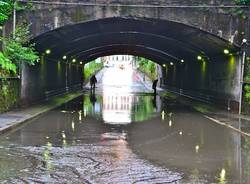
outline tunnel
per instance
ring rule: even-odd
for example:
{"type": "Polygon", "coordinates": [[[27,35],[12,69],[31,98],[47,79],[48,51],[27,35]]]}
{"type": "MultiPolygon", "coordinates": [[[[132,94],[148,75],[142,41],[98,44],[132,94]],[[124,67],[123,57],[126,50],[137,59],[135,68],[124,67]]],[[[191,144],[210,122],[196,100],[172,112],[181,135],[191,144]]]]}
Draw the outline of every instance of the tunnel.
{"type": "Polygon", "coordinates": [[[138,56],[147,58],[162,66],[162,78],[165,89],[184,90],[191,94],[197,94],[206,96],[215,102],[219,102],[225,106],[229,101],[231,106],[237,106],[240,86],[239,77],[240,73],[239,46],[210,33],[181,23],[158,19],[127,17],[112,17],[84,22],[65,26],[56,29],[42,34],[32,39],[32,41],[41,55],[41,60],[35,67],[23,66],[23,74],[21,98],[27,102],[45,98],[47,94],[59,93],[65,89],[65,80],[70,87],[79,87],[83,82],[82,69],[86,63],[103,56],[122,54],[138,56]],[[84,63],[82,66],[80,62],[84,63]]]}

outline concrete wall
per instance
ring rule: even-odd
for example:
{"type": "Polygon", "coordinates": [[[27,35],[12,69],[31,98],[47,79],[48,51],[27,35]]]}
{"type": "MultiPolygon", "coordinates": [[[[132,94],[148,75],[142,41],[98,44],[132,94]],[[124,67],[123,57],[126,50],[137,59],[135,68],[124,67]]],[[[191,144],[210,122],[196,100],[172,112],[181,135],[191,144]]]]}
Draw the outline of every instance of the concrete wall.
{"type": "Polygon", "coordinates": [[[222,37],[227,40],[240,44],[243,37],[246,37],[248,33],[248,20],[246,16],[250,13],[248,8],[242,8],[243,12],[239,13],[239,8],[227,7],[228,8],[218,7],[170,7],[168,6],[199,5],[211,5],[218,4],[220,5],[224,3],[228,6],[232,2],[215,0],[186,0],[182,1],[178,0],[166,0],[156,1],[142,0],[136,1],[128,0],[124,1],[118,0],[76,0],[72,1],[57,1],[57,4],[53,4],[50,0],[48,4],[38,3],[34,3],[32,11],[19,12],[19,21],[28,20],[32,23],[32,33],[36,36],[59,27],[76,23],[110,17],[144,17],[175,21],[198,28],[222,37]],[[70,4],[71,2],[79,3],[81,4],[70,4]],[[63,2],[69,3],[64,5],[63,2]]]}
{"type": "Polygon", "coordinates": [[[195,97],[199,98],[199,97],[209,101],[215,102],[227,108],[227,105],[231,106],[231,109],[237,110],[237,104],[239,99],[240,89],[240,58],[233,56],[226,56],[227,60],[217,58],[217,60],[209,61],[186,62],[182,64],[172,66],[167,64],[166,68],[163,68],[163,72],[166,77],[164,81],[165,85],[185,91],[192,93],[195,97]]]}
{"type": "Polygon", "coordinates": [[[53,61],[43,56],[40,62],[34,66],[28,66],[25,64],[22,65],[21,98],[21,105],[27,105],[31,103],[35,103],[39,101],[45,100],[46,98],[66,92],[66,90],[72,90],[76,88],[81,88],[82,81],[83,77],[82,72],[82,67],[77,65],[69,64],[59,61],[53,61]],[[68,82],[68,89],[66,89],[66,79],[68,82]],[[66,75],[66,65],[68,70],[66,75]],[[67,79],[65,78],[67,74],[67,79]]]}
{"type": "Polygon", "coordinates": [[[20,80],[18,79],[4,79],[6,80],[0,79],[0,113],[3,112],[7,111],[18,106],[19,98],[20,80]]]}
{"type": "MultiPolygon", "coordinates": [[[[168,5],[181,5],[218,4],[229,3],[228,1],[214,0],[156,0],[152,1],[146,0],[128,0],[124,1],[120,0],[74,0],[66,2],[75,2],[84,4],[33,4],[33,10],[18,13],[18,22],[26,20],[32,23],[31,29],[34,37],[49,31],[66,25],[109,17],[147,17],[175,21],[204,30],[218,36],[237,44],[241,43],[242,38],[249,37],[249,22],[245,16],[250,9],[244,8],[243,14],[235,13],[238,8],[220,8],[180,7],[168,7],[168,5]]],[[[237,101],[239,90],[239,59],[228,59],[224,61],[217,58],[210,62],[188,62],[186,61],[184,65],[168,66],[166,73],[161,73],[165,77],[165,84],[171,86],[210,94],[225,100],[232,99],[237,101]]],[[[48,91],[59,91],[65,88],[65,64],[47,61],[42,60],[38,65],[30,67],[23,66],[22,81],[22,88],[21,97],[26,102],[43,99],[48,91]]],[[[80,69],[76,70],[73,66],[69,75],[75,80],[68,79],[70,85],[78,84],[81,82],[80,69]]],[[[11,28],[11,21],[6,27],[7,33],[11,28]]]]}

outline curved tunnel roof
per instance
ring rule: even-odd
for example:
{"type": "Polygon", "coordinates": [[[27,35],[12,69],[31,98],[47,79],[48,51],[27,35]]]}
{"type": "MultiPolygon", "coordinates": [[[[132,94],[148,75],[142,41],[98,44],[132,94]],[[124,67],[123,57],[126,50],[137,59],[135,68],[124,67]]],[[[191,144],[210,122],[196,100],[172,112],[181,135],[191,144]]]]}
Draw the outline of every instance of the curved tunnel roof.
{"type": "Polygon", "coordinates": [[[39,52],[43,52],[47,49],[51,49],[52,53],[51,57],[57,59],[67,54],[68,58],[75,58],[79,60],[87,62],[99,57],[104,56],[118,54],[127,54],[140,56],[148,58],[160,64],[169,61],[178,61],[182,59],[187,60],[196,60],[197,55],[201,55],[208,60],[216,56],[223,55],[223,50],[226,49],[233,53],[240,49],[236,46],[232,45],[227,41],[209,33],[183,24],[159,19],[137,18],[130,18],[114,17],[112,18],[108,18],[85,22],[77,24],[65,26],[43,34],[33,39],[39,52]]]}

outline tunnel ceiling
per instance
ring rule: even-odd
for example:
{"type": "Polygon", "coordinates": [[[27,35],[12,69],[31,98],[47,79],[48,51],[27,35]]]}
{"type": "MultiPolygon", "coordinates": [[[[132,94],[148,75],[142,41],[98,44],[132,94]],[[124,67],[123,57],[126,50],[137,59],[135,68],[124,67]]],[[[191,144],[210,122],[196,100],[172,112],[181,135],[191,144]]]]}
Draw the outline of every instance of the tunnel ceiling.
{"type": "Polygon", "coordinates": [[[223,50],[228,49],[231,53],[235,53],[240,49],[236,46],[232,45],[227,41],[220,38],[207,32],[179,23],[164,20],[143,18],[127,18],[116,17],[112,18],[107,18],[71,25],[65,26],[43,34],[33,39],[39,52],[44,53],[46,49],[51,49],[51,57],[55,59],[62,58],[65,54],[69,58],[75,59],[87,62],[102,56],[117,54],[125,54],[136,55],[148,58],[158,63],[162,63],[170,61],[191,60],[196,60],[197,56],[200,55],[204,57],[204,59],[209,60],[218,56],[223,56],[223,50]]]}

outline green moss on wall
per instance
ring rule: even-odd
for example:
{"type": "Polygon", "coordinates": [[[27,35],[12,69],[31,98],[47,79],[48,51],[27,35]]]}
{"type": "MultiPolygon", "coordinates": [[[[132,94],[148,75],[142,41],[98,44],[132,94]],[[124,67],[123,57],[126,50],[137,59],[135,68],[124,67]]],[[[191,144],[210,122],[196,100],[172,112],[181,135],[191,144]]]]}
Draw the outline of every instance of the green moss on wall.
{"type": "Polygon", "coordinates": [[[16,107],[18,103],[19,99],[19,80],[0,80],[0,113],[3,112],[10,110],[12,108],[16,107]]]}

